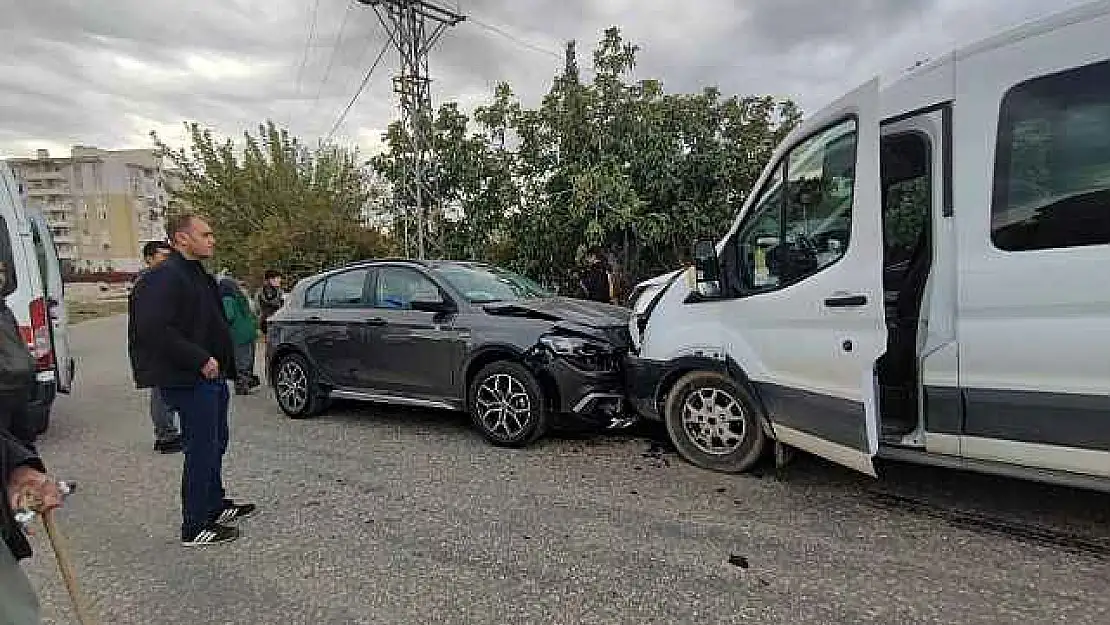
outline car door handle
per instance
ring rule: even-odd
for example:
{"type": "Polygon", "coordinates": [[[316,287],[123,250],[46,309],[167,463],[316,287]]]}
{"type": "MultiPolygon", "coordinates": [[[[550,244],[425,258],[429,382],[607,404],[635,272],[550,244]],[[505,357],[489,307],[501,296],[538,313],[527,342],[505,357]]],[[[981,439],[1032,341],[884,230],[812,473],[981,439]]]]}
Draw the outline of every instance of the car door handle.
{"type": "Polygon", "coordinates": [[[322,323],[323,321],[322,317],[316,316],[311,316],[306,318],[306,322],[311,324],[322,323]]]}
{"type": "Polygon", "coordinates": [[[376,326],[378,327],[388,325],[385,319],[378,317],[372,317],[364,320],[364,324],[371,326],[376,326]]]}
{"type": "Polygon", "coordinates": [[[824,299],[824,305],[831,308],[848,307],[857,307],[866,305],[868,300],[866,295],[858,294],[853,295],[838,295],[824,299]]]}

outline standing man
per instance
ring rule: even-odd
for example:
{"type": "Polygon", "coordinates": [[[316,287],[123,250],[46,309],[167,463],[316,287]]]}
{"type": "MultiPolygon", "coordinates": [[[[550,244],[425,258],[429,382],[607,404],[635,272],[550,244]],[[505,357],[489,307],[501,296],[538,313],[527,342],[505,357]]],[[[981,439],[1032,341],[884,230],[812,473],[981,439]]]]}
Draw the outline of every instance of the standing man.
{"type": "Polygon", "coordinates": [[[598,246],[590,249],[587,255],[587,266],[581,281],[581,286],[586,299],[607,303],[616,303],[616,298],[612,274],[609,269],[608,264],[605,260],[603,251],[598,246]]]}
{"type": "Polygon", "coordinates": [[[254,514],[254,504],[238,504],[226,497],[222,479],[222,465],[228,442],[228,380],[234,373],[233,345],[215,281],[200,262],[213,256],[215,244],[214,232],[204,220],[188,213],[168,220],[167,232],[174,248],[167,260],[146,275],[134,290],[135,333],[130,347],[135,378],[138,385],[160,389],[168,405],[180,413],[185,459],[182,480],[182,544],[189,547],[229,542],[239,537],[239,530],[226,524],[254,514]]]}
{"type": "Polygon", "coordinates": [[[282,276],[278,271],[271,269],[265,272],[263,285],[258,295],[261,323],[261,331],[265,336],[268,318],[284,305],[283,293],[281,288],[282,276]]]}
{"type": "MultiPolygon", "coordinates": [[[[180,432],[175,422],[175,413],[169,409],[164,400],[160,391],[153,387],[150,391],[150,414],[154,429],[155,437],[154,450],[164,454],[177,453],[182,451],[183,445],[180,432]]],[[[143,279],[148,272],[162,263],[171,256],[172,250],[169,244],[163,241],[150,241],[143,246],[143,255],[146,268],[139,273],[136,279],[136,284],[143,279]]],[[[129,334],[133,337],[134,330],[133,323],[134,316],[133,305],[134,287],[129,302],[129,334]]]]}

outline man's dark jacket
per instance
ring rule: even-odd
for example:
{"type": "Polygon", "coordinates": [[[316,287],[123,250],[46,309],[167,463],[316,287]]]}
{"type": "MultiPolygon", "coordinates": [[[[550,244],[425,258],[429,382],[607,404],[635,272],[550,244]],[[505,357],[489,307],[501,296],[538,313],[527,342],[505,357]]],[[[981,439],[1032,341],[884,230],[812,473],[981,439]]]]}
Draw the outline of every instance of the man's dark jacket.
{"type": "Polygon", "coordinates": [[[224,378],[234,377],[234,349],[215,280],[198,261],[190,261],[175,251],[166,261],[143,274],[133,287],[129,302],[129,352],[135,384],[140,388],[192,386],[203,380],[201,370],[210,357],[217,359],[224,378]]]}

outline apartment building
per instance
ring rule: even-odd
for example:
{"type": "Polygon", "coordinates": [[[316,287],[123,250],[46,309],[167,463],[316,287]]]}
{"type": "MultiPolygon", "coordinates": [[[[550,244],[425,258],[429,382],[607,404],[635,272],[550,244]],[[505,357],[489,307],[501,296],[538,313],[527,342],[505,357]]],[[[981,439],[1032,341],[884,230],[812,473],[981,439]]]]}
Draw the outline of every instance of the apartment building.
{"type": "Polygon", "coordinates": [[[45,150],[38,150],[35,157],[8,159],[16,176],[22,180],[29,207],[42,211],[49,222],[60,258],[73,270],[80,272],[103,271],[136,271],[142,267],[141,248],[146,241],[164,239],[164,214],[167,204],[166,181],[161,157],[153,149],[118,150],[114,151],[74,145],[69,156],[53,157],[45,150]]]}

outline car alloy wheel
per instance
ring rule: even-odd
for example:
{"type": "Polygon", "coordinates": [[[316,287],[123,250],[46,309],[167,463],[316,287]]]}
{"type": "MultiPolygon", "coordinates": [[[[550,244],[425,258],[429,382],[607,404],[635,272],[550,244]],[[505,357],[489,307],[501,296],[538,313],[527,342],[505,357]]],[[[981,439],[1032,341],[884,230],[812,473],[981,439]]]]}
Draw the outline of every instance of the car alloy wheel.
{"type": "Polygon", "coordinates": [[[517,439],[526,429],[532,416],[532,404],[527,390],[521,382],[507,373],[497,373],[482,381],[475,396],[475,407],[478,417],[489,432],[506,440],[517,439]]]}
{"type": "Polygon", "coordinates": [[[279,406],[286,415],[295,418],[309,417],[319,411],[322,400],[318,395],[314,373],[305,359],[298,354],[289,354],[281,358],[275,366],[273,379],[275,395],[279,406]]]}
{"type": "Polygon", "coordinates": [[[494,445],[512,447],[523,447],[535,441],[546,432],[548,416],[540,386],[533,376],[520,364],[509,361],[499,361],[486,366],[474,377],[470,387],[469,404],[473,422],[487,440],[494,445]]]}

